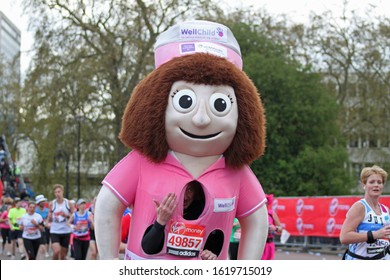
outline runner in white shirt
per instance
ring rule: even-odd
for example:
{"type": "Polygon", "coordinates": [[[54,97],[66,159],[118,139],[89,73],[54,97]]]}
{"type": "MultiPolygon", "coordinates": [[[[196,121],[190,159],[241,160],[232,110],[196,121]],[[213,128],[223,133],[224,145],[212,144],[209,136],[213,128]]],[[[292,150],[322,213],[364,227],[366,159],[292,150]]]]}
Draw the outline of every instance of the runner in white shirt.
{"type": "Polygon", "coordinates": [[[32,201],[28,203],[27,213],[21,218],[20,223],[20,229],[23,230],[22,237],[24,246],[28,256],[28,260],[35,260],[39,249],[41,236],[41,231],[44,229],[42,216],[35,212],[36,203],[32,201]]]}
{"type": "Polygon", "coordinates": [[[67,254],[70,241],[70,235],[72,231],[68,221],[74,211],[74,205],[63,196],[64,188],[61,184],[56,184],[53,188],[54,194],[56,199],[50,202],[49,209],[49,216],[48,216],[50,224],[50,234],[52,245],[53,255],[52,260],[65,260],[67,254]]]}

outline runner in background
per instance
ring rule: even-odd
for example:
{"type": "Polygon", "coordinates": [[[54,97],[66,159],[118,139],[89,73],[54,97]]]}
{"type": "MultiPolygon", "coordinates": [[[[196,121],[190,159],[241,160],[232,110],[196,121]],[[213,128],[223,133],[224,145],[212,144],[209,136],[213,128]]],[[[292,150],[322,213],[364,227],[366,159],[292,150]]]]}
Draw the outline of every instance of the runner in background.
{"type": "Polygon", "coordinates": [[[35,212],[41,215],[43,220],[44,228],[44,229],[41,236],[41,244],[40,249],[42,253],[47,259],[49,256],[50,232],[50,229],[48,221],[49,210],[46,206],[47,199],[41,194],[42,195],[37,195],[35,199],[36,204],[36,208],[35,212]]]}
{"type": "Polygon", "coordinates": [[[23,215],[26,214],[26,209],[22,207],[21,206],[21,199],[17,196],[14,201],[15,205],[15,207],[11,208],[8,212],[8,221],[10,226],[11,236],[12,255],[11,258],[13,259],[15,258],[16,246],[16,241],[18,244],[18,249],[22,260],[26,258],[24,251],[23,241],[22,236],[22,232],[19,227],[20,221],[23,215]]]}
{"type": "Polygon", "coordinates": [[[67,255],[68,249],[70,242],[70,235],[72,230],[68,222],[69,218],[70,218],[74,211],[74,207],[73,203],[69,202],[63,195],[64,191],[64,187],[60,184],[56,184],[53,188],[55,199],[49,203],[49,222],[51,223],[50,228],[50,233],[53,253],[52,260],[65,260],[67,255]]]}
{"type": "MultiPolygon", "coordinates": [[[[69,246],[70,252],[70,258],[75,259],[74,253],[73,238],[74,238],[73,229],[72,229],[72,233],[71,231],[70,236],[69,246]]],[[[69,200],[69,204],[70,202],[71,204],[76,205],[76,201],[73,199],[69,200]]],[[[77,211],[77,206],[75,206],[75,210],[73,211],[77,211]]],[[[71,228],[72,228],[71,225],[69,225],[71,228]]]]}
{"type": "Polygon", "coordinates": [[[87,256],[88,251],[90,242],[90,229],[94,227],[92,215],[89,211],[86,211],[86,201],[81,198],[77,202],[78,210],[69,218],[69,223],[73,231],[73,244],[74,256],[75,260],[85,260],[87,256]]]}
{"type": "MultiPolygon", "coordinates": [[[[90,254],[90,259],[92,260],[96,260],[98,255],[98,251],[96,243],[95,230],[92,228],[91,227],[90,234],[90,244],[89,248],[90,254]]],[[[94,219],[95,212],[96,196],[93,199],[91,204],[88,210],[92,215],[93,219],[94,219]]]]}
{"type": "Polygon", "coordinates": [[[275,250],[274,235],[277,234],[281,234],[283,229],[280,222],[278,215],[273,211],[272,206],[273,198],[273,194],[268,194],[266,195],[267,201],[268,219],[269,223],[269,227],[267,239],[262,257],[261,259],[264,260],[274,260],[275,258],[275,250]]]}
{"type": "Polygon", "coordinates": [[[234,221],[231,235],[230,239],[229,250],[229,256],[230,260],[237,260],[239,243],[241,235],[241,228],[239,222],[237,218],[235,218],[234,221]]]}
{"type": "Polygon", "coordinates": [[[122,217],[121,226],[121,242],[119,250],[119,253],[125,253],[126,248],[127,244],[130,227],[131,219],[131,209],[128,207],[127,207],[124,212],[122,217]]]}
{"type": "Polygon", "coordinates": [[[36,259],[41,242],[41,233],[44,229],[42,216],[35,212],[36,205],[34,201],[30,201],[28,205],[27,213],[23,215],[20,221],[20,228],[23,232],[22,234],[24,246],[26,250],[29,260],[36,260],[36,259]]]}
{"type": "Polygon", "coordinates": [[[349,248],[342,258],[347,260],[372,259],[379,259],[390,260],[390,219],[389,208],[378,201],[381,195],[388,176],[387,172],[378,166],[374,165],[371,167],[366,167],[362,169],[360,178],[364,192],[364,198],[354,203],[347,213],[346,218],[342,226],[340,234],[340,240],[342,244],[349,244],[349,248]]]}
{"type": "Polygon", "coordinates": [[[3,203],[2,209],[3,209],[0,215],[0,225],[2,240],[2,254],[11,257],[11,253],[10,252],[11,248],[8,249],[10,250],[6,250],[6,244],[8,244],[8,247],[11,247],[10,231],[10,227],[8,217],[8,213],[9,209],[11,209],[13,203],[13,199],[10,197],[5,197],[3,203]]]}

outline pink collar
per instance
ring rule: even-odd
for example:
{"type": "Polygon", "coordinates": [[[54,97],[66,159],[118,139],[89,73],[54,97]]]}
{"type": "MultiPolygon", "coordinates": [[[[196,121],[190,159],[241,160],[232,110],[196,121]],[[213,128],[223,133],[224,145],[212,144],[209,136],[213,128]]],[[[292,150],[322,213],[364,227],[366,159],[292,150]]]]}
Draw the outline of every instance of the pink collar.
{"type": "MultiPolygon", "coordinates": [[[[169,165],[176,167],[183,171],[188,175],[192,176],[183,166],[179,161],[175,155],[170,151],[165,159],[163,163],[169,165]]],[[[199,178],[203,176],[209,172],[219,169],[223,169],[226,168],[225,159],[225,158],[226,157],[222,156],[204,171],[199,177],[199,178]]]]}

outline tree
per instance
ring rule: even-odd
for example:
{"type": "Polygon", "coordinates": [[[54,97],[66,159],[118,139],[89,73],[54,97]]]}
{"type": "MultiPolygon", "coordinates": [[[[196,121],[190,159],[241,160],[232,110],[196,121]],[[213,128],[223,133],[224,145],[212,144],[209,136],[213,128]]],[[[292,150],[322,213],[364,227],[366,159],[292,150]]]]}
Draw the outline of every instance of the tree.
{"type": "Polygon", "coordinates": [[[353,185],[349,174],[345,168],[348,158],[344,142],[340,135],[337,119],[339,111],[336,101],[325,89],[321,84],[321,76],[315,73],[308,67],[304,67],[289,56],[288,50],[282,45],[268,39],[254,27],[240,22],[231,26],[239,42],[244,42],[241,46],[244,57],[244,68],[260,91],[266,109],[267,127],[267,146],[265,155],[253,163],[252,167],[267,192],[271,192],[277,195],[325,195],[348,194],[353,185]]]}
{"type": "Polygon", "coordinates": [[[310,22],[306,25],[290,21],[286,15],[268,15],[266,11],[246,11],[237,13],[232,22],[239,21],[243,17],[245,22],[254,27],[268,38],[284,46],[289,53],[289,57],[293,58],[301,63],[300,68],[308,67],[315,72],[322,73],[323,77],[320,82],[327,86],[328,93],[335,97],[341,107],[339,119],[343,135],[348,141],[351,165],[356,163],[357,158],[361,158],[358,164],[363,165],[375,162],[385,165],[390,164],[388,160],[390,155],[389,146],[390,140],[388,134],[390,127],[388,120],[389,116],[389,90],[390,62],[389,57],[390,47],[390,21],[388,17],[373,17],[375,10],[381,8],[370,5],[366,7],[366,15],[361,15],[356,11],[350,9],[348,1],[343,1],[340,5],[340,13],[329,11],[319,14],[311,13],[310,22]],[[359,149],[354,151],[355,146],[359,149]]]}
{"type": "Polygon", "coordinates": [[[0,53],[0,105],[1,103],[0,112],[0,134],[5,136],[10,153],[14,160],[17,156],[17,143],[18,139],[16,135],[19,129],[19,111],[21,107],[22,109],[20,92],[21,88],[20,83],[20,73],[19,68],[20,62],[18,54],[12,61],[6,60],[0,53]]]}
{"type": "MultiPolygon", "coordinates": [[[[120,131],[122,114],[133,89],[144,76],[153,69],[153,46],[159,34],[178,21],[188,17],[204,16],[213,12],[208,1],[173,0],[147,1],[106,0],[72,1],[49,0],[43,1],[25,0],[25,9],[31,16],[32,27],[35,31],[35,54],[25,82],[24,93],[26,108],[22,115],[24,135],[34,144],[37,155],[35,172],[37,185],[48,185],[63,177],[64,171],[56,162],[59,154],[68,154],[70,162],[70,170],[74,175],[77,158],[78,123],[80,119],[81,143],[83,173],[96,169],[99,162],[104,173],[126,154],[127,150],[117,137],[120,131]]],[[[99,179],[91,183],[95,186],[100,183],[99,179]]]]}
{"type": "MultiPolygon", "coordinates": [[[[316,68],[324,74],[326,87],[334,93],[338,102],[343,108],[340,120],[343,128],[342,132],[347,139],[350,149],[351,162],[361,168],[367,164],[377,163],[385,167],[390,166],[389,158],[390,154],[389,146],[390,140],[388,132],[390,128],[388,120],[390,116],[390,97],[388,93],[390,89],[389,79],[390,75],[390,22],[389,18],[383,17],[370,18],[360,16],[353,10],[348,10],[348,2],[344,2],[341,18],[337,18],[329,11],[319,15],[313,15],[311,25],[308,29],[307,36],[314,57],[318,58],[316,68]]],[[[374,14],[368,9],[367,15],[374,14]]]]}

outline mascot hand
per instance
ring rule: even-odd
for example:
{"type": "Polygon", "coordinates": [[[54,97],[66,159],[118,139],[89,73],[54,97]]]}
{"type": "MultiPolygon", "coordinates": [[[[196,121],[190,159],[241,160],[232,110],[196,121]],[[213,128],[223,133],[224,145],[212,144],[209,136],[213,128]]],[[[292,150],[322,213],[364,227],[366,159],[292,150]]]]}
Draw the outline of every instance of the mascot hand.
{"type": "Polygon", "coordinates": [[[155,200],[154,201],[156,207],[157,217],[157,222],[161,225],[165,226],[169,221],[171,219],[172,215],[175,210],[177,205],[176,201],[177,197],[175,193],[169,193],[163,200],[161,203],[155,200]]]}
{"type": "Polygon", "coordinates": [[[208,250],[203,250],[201,254],[201,259],[204,260],[216,260],[217,258],[217,256],[215,254],[208,250]]]}

